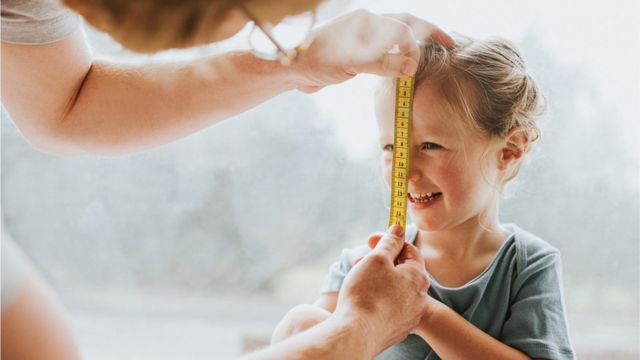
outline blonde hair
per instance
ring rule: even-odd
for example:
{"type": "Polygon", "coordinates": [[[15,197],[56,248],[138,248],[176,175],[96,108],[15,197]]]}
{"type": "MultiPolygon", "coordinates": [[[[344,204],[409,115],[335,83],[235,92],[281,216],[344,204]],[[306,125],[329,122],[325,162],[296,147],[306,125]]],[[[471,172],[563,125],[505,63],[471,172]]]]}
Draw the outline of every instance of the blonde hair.
{"type": "MultiPolygon", "coordinates": [[[[420,64],[416,76],[416,85],[427,81],[438,86],[444,98],[473,128],[489,138],[497,138],[504,139],[514,128],[525,132],[528,142],[521,151],[527,153],[540,134],[536,119],[544,112],[545,106],[544,98],[537,84],[526,68],[525,63],[515,46],[505,39],[493,38],[485,40],[476,40],[466,36],[455,34],[457,46],[451,50],[435,43],[429,43],[425,45],[420,64]]],[[[515,177],[519,170],[519,164],[504,181],[505,183],[515,177]]]]}

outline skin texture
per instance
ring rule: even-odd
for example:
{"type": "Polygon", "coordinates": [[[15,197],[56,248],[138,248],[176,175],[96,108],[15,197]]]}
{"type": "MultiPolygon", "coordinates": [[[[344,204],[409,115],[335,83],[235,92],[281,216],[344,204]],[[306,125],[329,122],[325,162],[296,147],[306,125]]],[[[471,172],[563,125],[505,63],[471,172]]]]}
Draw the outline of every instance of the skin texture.
{"type": "MultiPolygon", "coordinates": [[[[86,154],[117,155],[140,151],[173,141],[249,109],[283,92],[294,89],[310,92],[347,80],[362,72],[391,76],[401,75],[402,70],[415,71],[419,57],[419,51],[411,27],[393,17],[376,15],[365,11],[355,11],[317,30],[314,41],[295,63],[286,68],[277,62],[258,59],[246,52],[237,52],[185,62],[137,65],[112,63],[92,59],[83,35],[79,32],[62,41],[47,45],[25,46],[2,43],[2,102],[21,131],[33,145],[46,152],[68,156],[86,154]],[[404,52],[397,54],[386,53],[399,41],[404,52]],[[388,28],[388,33],[369,31],[380,27],[388,28]],[[39,106],[32,106],[33,99],[38,99],[39,106]],[[346,32],[353,36],[335,36],[346,32]]],[[[428,29],[439,38],[449,39],[443,32],[427,22],[409,17],[419,32],[428,29]]]]}
{"type": "MultiPolygon", "coordinates": [[[[423,208],[410,203],[409,210],[419,231],[417,245],[420,249],[429,273],[445,286],[461,286],[481,273],[507,238],[508,232],[501,228],[498,221],[497,198],[501,181],[506,169],[516,165],[520,158],[511,153],[508,146],[509,140],[498,141],[489,139],[478,133],[443,99],[436,83],[423,82],[416,88],[416,98],[410,150],[411,161],[408,176],[410,193],[442,192],[441,196],[431,206],[423,208]]],[[[425,316],[419,327],[414,331],[429,343],[439,356],[449,359],[463,359],[473,357],[500,359],[528,359],[526,355],[502,343],[481,331],[452,310],[428,296],[425,300],[425,316]],[[471,334],[467,336],[459,336],[454,334],[471,334]]],[[[383,92],[378,95],[376,110],[383,153],[383,166],[386,182],[390,182],[391,162],[387,144],[392,143],[393,129],[393,102],[388,100],[391,96],[383,92]]]]}
{"type": "MultiPolygon", "coordinates": [[[[276,335],[271,349],[280,349],[289,347],[293,344],[301,344],[300,348],[306,349],[300,357],[285,357],[295,359],[331,359],[344,358],[346,354],[355,359],[369,359],[387,347],[405,338],[420,320],[424,311],[422,300],[429,285],[420,256],[416,248],[403,240],[402,229],[395,224],[389,232],[383,235],[370,254],[363,258],[345,278],[342,292],[335,297],[336,301],[333,313],[320,309],[313,309],[312,318],[307,317],[307,323],[299,326],[300,332],[287,338],[276,335]],[[349,330],[343,333],[340,324],[349,324],[349,330]],[[307,332],[301,330],[311,327],[307,332]]],[[[271,350],[257,355],[255,358],[270,358],[271,350]]]]}
{"type": "MultiPolygon", "coordinates": [[[[471,226],[477,225],[481,215],[492,210],[488,206],[497,190],[495,184],[499,175],[495,165],[487,162],[496,161],[493,156],[483,161],[483,154],[488,145],[488,141],[465,127],[463,121],[445,102],[440,100],[437,89],[425,82],[418,85],[416,92],[416,101],[414,107],[414,123],[411,134],[410,165],[408,176],[408,192],[414,193],[443,192],[441,198],[437,200],[437,205],[422,209],[410,203],[408,209],[418,228],[434,231],[462,226],[467,223],[471,226]]],[[[390,184],[393,136],[393,122],[394,104],[392,94],[385,93],[378,96],[376,111],[380,133],[380,142],[382,151],[383,171],[386,182],[390,184]]]]}
{"type": "MultiPolygon", "coordinates": [[[[383,16],[357,10],[320,28],[314,34],[315,40],[291,66],[284,67],[278,62],[261,60],[246,52],[237,52],[185,62],[137,65],[121,64],[93,59],[81,30],[56,43],[28,46],[2,43],[2,103],[29,142],[43,151],[64,156],[89,154],[118,155],[140,151],[170,142],[236,115],[288,90],[317,91],[325,86],[345,81],[363,72],[387,76],[412,75],[420,58],[417,42],[430,38],[448,46],[455,45],[450,37],[432,24],[406,14],[383,16]],[[401,51],[396,54],[387,54],[397,44],[401,51]]],[[[368,358],[383,347],[400,339],[419,322],[423,310],[418,294],[427,288],[423,262],[417,261],[417,248],[402,245],[397,237],[387,241],[350,276],[331,319],[313,331],[256,354],[251,358],[332,358],[349,353],[354,358],[368,358]],[[392,303],[412,299],[400,312],[390,311],[392,303]]],[[[59,307],[40,282],[25,281],[16,304],[2,313],[3,342],[11,338],[11,344],[2,346],[2,358],[74,359],[79,357],[59,307]],[[22,340],[30,339],[36,332],[44,345],[40,349],[22,340]],[[44,352],[22,357],[39,349],[44,352]]],[[[215,40],[233,35],[247,20],[237,10],[219,24],[215,40]]],[[[161,39],[145,39],[143,35],[131,33],[132,41],[152,46],[142,52],[177,46],[161,39]]],[[[114,38],[127,42],[114,31],[114,38]]],[[[180,43],[180,48],[192,43],[180,43]]]]}
{"type": "Polygon", "coordinates": [[[23,272],[22,285],[15,299],[7,308],[2,311],[1,322],[2,333],[1,358],[6,360],[21,359],[63,359],[68,360],[81,359],[79,351],[75,344],[65,318],[63,308],[53,292],[35,270],[27,265],[27,269],[23,272]]]}
{"type": "MultiPolygon", "coordinates": [[[[474,278],[486,268],[508,236],[508,232],[500,227],[497,214],[496,195],[502,180],[521,159],[522,153],[512,149],[522,148],[528,140],[521,132],[513,131],[504,139],[488,139],[473,131],[442,97],[437,85],[424,81],[416,87],[413,124],[410,144],[409,193],[443,192],[442,196],[427,207],[408,205],[413,220],[419,229],[416,245],[420,250],[420,260],[425,263],[427,271],[444,286],[460,286],[474,278]]],[[[424,310],[421,322],[413,331],[427,342],[440,357],[447,359],[530,359],[525,354],[500,342],[477,328],[451,309],[427,295],[422,298],[424,310]]],[[[274,332],[277,341],[312,327],[317,322],[329,317],[340,294],[330,293],[321,295],[314,305],[300,306],[285,316],[274,332]],[[326,312],[312,310],[308,306],[318,306],[326,312]]],[[[388,185],[390,180],[393,137],[394,105],[393,87],[383,86],[376,94],[376,114],[380,131],[383,171],[388,185]]],[[[380,240],[382,234],[372,234],[368,245],[373,248],[380,240]]]]}

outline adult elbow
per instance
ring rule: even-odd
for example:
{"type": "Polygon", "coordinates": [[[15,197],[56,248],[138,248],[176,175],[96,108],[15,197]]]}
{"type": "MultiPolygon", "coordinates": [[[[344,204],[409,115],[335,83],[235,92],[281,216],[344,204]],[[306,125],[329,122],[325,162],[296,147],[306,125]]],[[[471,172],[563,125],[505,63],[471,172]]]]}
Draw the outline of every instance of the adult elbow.
{"type": "MultiPolygon", "coordinates": [[[[42,125],[34,127],[30,126],[25,126],[24,122],[16,121],[16,125],[29,144],[37,150],[47,154],[66,157],[73,157],[86,154],[79,146],[79,145],[62,126],[48,125],[49,126],[42,125]]],[[[46,122],[42,122],[39,124],[46,124],[46,122]]]]}

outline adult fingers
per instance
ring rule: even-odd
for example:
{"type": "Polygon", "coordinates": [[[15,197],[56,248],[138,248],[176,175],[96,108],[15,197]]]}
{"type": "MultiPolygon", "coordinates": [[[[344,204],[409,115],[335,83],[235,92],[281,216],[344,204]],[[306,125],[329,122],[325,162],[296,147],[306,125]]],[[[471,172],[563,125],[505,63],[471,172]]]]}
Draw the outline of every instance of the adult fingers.
{"type": "Polygon", "coordinates": [[[419,60],[400,54],[384,54],[374,66],[376,67],[375,73],[381,76],[413,76],[418,68],[419,60]]]}
{"type": "Polygon", "coordinates": [[[423,293],[427,291],[430,285],[423,260],[419,250],[413,244],[405,243],[401,252],[396,261],[397,267],[401,270],[408,270],[415,280],[420,293],[423,293]]]}
{"type": "Polygon", "coordinates": [[[401,264],[417,262],[417,263],[422,265],[421,268],[424,269],[424,264],[423,259],[418,248],[413,245],[409,243],[405,243],[403,248],[397,259],[397,264],[401,264]]]}
{"type": "Polygon", "coordinates": [[[403,22],[411,28],[416,39],[423,41],[429,39],[449,48],[452,48],[456,46],[455,40],[443,30],[431,23],[422,19],[406,13],[400,14],[385,14],[383,15],[403,22]]]}
{"type": "Polygon", "coordinates": [[[383,25],[383,31],[387,38],[387,43],[391,49],[397,47],[398,54],[411,58],[417,62],[419,61],[420,55],[420,48],[418,42],[421,38],[416,37],[411,27],[406,23],[398,19],[388,16],[382,16],[383,19],[387,20],[383,25]]]}
{"type": "Polygon", "coordinates": [[[368,239],[368,245],[370,249],[374,249],[375,248],[377,244],[384,235],[384,233],[378,232],[370,235],[368,239]]]}
{"type": "Polygon", "coordinates": [[[412,76],[416,71],[420,57],[420,50],[419,45],[410,27],[406,24],[393,18],[389,17],[371,14],[367,14],[366,19],[367,25],[363,28],[367,29],[367,39],[368,47],[361,49],[357,57],[363,61],[355,64],[355,72],[362,73],[370,73],[387,77],[412,76]]]}
{"type": "Polygon", "coordinates": [[[403,249],[404,239],[403,240],[404,231],[401,226],[395,224],[389,228],[387,232],[377,244],[375,248],[373,249],[372,254],[378,254],[392,262],[396,259],[402,250],[403,249]]]}
{"type": "Polygon", "coordinates": [[[363,64],[356,69],[356,72],[374,74],[380,76],[387,77],[414,76],[418,66],[418,61],[410,57],[400,54],[385,53],[381,55],[377,60],[364,64],[363,64]]]}

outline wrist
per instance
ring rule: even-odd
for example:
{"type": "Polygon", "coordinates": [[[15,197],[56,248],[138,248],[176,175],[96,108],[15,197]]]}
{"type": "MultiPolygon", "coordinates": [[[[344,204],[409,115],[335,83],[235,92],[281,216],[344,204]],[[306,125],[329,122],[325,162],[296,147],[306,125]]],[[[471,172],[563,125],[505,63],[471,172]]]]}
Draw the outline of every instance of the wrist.
{"type": "Polygon", "coordinates": [[[289,65],[285,66],[287,74],[288,79],[291,83],[293,88],[300,90],[306,88],[318,85],[310,79],[309,75],[311,72],[308,62],[305,57],[307,54],[301,53],[298,58],[289,65]]]}
{"type": "Polygon", "coordinates": [[[437,318],[439,313],[441,313],[446,306],[432,297],[428,295],[425,298],[423,313],[421,320],[415,332],[417,334],[426,340],[429,332],[434,326],[435,319],[437,318]]]}
{"type": "Polygon", "coordinates": [[[249,52],[240,52],[235,54],[242,59],[236,63],[240,71],[246,74],[251,74],[255,75],[253,78],[257,86],[262,78],[265,86],[277,87],[280,92],[296,89],[302,81],[299,69],[293,69],[293,65],[285,66],[276,60],[267,60],[260,58],[249,52]]]}
{"type": "Polygon", "coordinates": [[[338,342],[344,349],[344,354],[362,355],[360,359],[372,359],[375,355],[380,342],[378,338],[372,330],[366,320],[366,315],[358,315],[353,312],[344,312],[342,313],[336,312],[326,321],[332,328],[337,336],[342,339],[338,342]]]}

